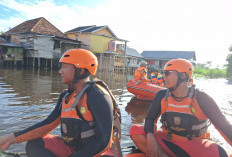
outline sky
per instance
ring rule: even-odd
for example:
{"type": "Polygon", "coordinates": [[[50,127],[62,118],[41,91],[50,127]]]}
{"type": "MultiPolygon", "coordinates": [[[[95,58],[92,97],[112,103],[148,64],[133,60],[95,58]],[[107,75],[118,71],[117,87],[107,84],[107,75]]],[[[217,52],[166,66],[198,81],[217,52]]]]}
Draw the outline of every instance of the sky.
{"type": "Polygon", "coordinates": [[[99,26],[106,25],[111,29],[118,38],[128,40],[128,46],[135,49],[140,53],[150,50],[191,51],[195,51],[196,57],[198,63],[205,63],[210,60],[214,66],[221,66],[227,63],[226,58],[229,53],[229,48],[232,43],[232,0],[33,0],[0,0],[0,31],[4,32],[27,20],[40,17],[44,17],[56,27],[63,32],[65,32],[80,26],[95,25],[99,26]]]}

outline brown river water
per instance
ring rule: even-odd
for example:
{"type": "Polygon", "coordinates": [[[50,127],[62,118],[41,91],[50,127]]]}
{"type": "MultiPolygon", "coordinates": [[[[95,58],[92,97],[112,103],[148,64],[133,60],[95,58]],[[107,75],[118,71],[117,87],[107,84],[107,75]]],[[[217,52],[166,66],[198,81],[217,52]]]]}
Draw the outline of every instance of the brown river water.
{"type": "MultiPolygon", "coordinates": [[[[0,69],[0,136],[3,135],[26,128],[46,118],[51,112],[55,106],[60,93],[68,86],[61,84],[58,70],[49,71],[51,70],[13,69],[0,69]]],[[[134,76],[130,74],[124,74],[121,72],[98,72],[96,77],[104,81],[113,92],[121,110],[122,116],[122,143],[121,143],[123,154],[130,150],[129,146],[133,146],[133,142],[130,140],[129,133],[130,127],[134,124],[144,124],[144,120],[150,105],[152,101],[144,101],[136,99],[133,95],[126,90],[126,83],[134,76]]],[[[207,79],[201,78],[194,80],[198,88],[204,89],[218,104],[223,113],[232,125],[232,84],[229,84],[226,79],[207,79]]],[[[231,148],[215,129],[212,124],[209,128],[212,139],[224,147],[231,150],[231,148]]],[[[25,143],[11,145],[6,152],[10,154],[20,153],[23,157],[25,153],[25,143]]],[[[59,126],[51,133],[56,134],[60,134],[59,126]]],[[[1,155],[0,151],[0,156],[9,156],[7,155],[1,155]]],[[[161,126],[159,122],[157,126],[161,126]]]]}

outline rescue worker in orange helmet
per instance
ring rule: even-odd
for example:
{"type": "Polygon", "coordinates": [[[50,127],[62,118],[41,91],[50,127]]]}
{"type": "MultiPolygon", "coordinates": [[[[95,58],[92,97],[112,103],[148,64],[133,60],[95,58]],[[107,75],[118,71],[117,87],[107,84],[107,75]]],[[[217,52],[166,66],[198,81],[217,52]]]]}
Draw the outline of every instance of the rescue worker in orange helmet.
{"type": "Polygon", "coordinates": [[[163,87],[163,78],[161,74],[160,75],[159,70],[153,67],[152,69],[151,78],[152,84],[163,87]]]}
{"type": "Polygon", "coordinates": [[[142,61],[140,64],[140,67],[135,70],[134,77],[134,81],[145,82],[150,82],[148,83],[152,82],[148,79],[147,78],[147,72],[148,74],[147,69],[147,65],[148,65],[146,61],[142,61]]]}
{"type": "Polygon", "coordinates": [[[0,137],[0,150],[5,150],[12,144],[27,141],[26,150],[27,156],[38,157],[70,157],[68,156],[79,157],[106,156],[117,156],[121,154],[119,142],[120,136],[120,113],[114,98],[105,83],[99,80],[90,80],[90,75],[95,75],[98,67],[98,62],[96,56],[90,51],[83,49],[73,49],[64,53],[60,60],[62,66],[59,72],[61,76],[62,83],[69,85],[69,88],[61,94],[54,110],[45,120],[30,127],[24,130],[12,133],[8,135],[0,137]],[[61,138],[60,136],[48,134],[59,125],[61,123],[61,138]]]}
{"type": "Polygon", "coordinates": [[[207,129],[210,123],[211,122],[229,144],[232,145],[232,126],[226,119],[213,99],[203,91],[196,89],[193,83],[193,67],[191,63],[184,59],[174,59],[167,62],[164,68],[164,80],[166,89],[159,91],[156,95],[150,107],[146,118],[144,127],[139,125],[131,126],[130,135],[136,146],[149,157],[166,156],[178,156],[185,157],[189,156],[194,157],[225,157],[231,155],[231,154],[225,151],[221,146],[210,140],[210,134],[207,129]],[[161,114],[161,131],[157,131],[157,120],[161,114]]]}

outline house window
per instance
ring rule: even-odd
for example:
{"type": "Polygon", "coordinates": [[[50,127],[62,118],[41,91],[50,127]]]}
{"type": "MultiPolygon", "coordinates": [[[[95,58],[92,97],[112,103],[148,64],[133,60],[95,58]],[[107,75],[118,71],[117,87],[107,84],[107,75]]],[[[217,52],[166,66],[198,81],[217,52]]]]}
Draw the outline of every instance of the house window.
{"type": "Polygon", "coordinates": [[[54,50],[58,48],[60,48],[60,41],[56,40],[55,39],[54,46],[53,50],[54,48],[54,50]]]}

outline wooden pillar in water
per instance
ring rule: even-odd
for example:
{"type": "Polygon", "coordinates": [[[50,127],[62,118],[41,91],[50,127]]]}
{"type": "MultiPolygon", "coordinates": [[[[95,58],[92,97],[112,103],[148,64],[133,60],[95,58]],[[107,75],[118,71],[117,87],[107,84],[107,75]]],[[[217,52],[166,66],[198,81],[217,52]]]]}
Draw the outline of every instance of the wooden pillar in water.
{"type": "Polygon", "coordinates": [[[27,57],[27,63],[26,64],[28,65],[26,65],[28,69],[29,65],[29,57],[27,57]]]}
{"type": "Polygon", "coordinates": [[[35,68],[35,58],[33,56],[33,68],[35,68]]]}
{"type": "Polygon", "coordinates": [[[17,64],[16,57],[16,53],[14,53],[14,66],[18,65],[17,64]]]}
{"type": "Polygon", "coordinates": [[[51,71],[52,69],[52,58],[51,60],[51,71]]]}
{"type": "Polygon", "coordinates": [[[40,57],[38,57],[38,68],[40,68],[40,57]]]}

